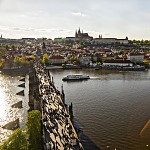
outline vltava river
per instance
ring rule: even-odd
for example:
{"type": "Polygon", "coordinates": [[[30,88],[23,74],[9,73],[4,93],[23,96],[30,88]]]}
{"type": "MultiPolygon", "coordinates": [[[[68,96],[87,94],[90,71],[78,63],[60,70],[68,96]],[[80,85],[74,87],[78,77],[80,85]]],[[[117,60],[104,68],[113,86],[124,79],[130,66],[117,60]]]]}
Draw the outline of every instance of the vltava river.
{"type": "Polygon", "coordinates": [[[150,118],[150,71],[140,72],[103,72],[95,70],[54,70],[50,72],[54,77],[54,81],[57,87],[60,91],[62,83],[63,84],[66,97],[66,103],[70,104],[72,101],[73,107],[74,115],[83,131],[90,140],[94,142],[97,146],[103,150],[108,149],[114,150],[115,148],[118,150],[142,150],[149,149],[150,145],[150,127],[148,131],[143,128],[150,118]],[[65,76],[71,74],[83,74],[88,75],[93,78],[86,81],[68,82],[63,82],[62,79],[65,76]]]}
{"type": "Polygon", "coordinates": [[[22,83],[24,82],[18,81],[24,77],[17,76],[3,75],[1,72],[0,74],[0,143],[5,140],[8,136],[8,135],[12,133],[12,132],[13,131],[4,129],[1,127],[8,123],[15,120],[15,119],[19,118],[20,126],[20,127],[24,129],[24,125],[27,114],[28,108],[29,110],[28,103],[28,94],[29,90],[28,86],[29,84],[28,80],[28,76],[26,76],[25,88],[19,87],[17,86],[22,83]],[[19,109],[20,108],[13,108],[10,106],[20,101],[22,101],[23,108],[19,109]],[[17,96],[16,93],[22,90],[25,90],[25,96],[17,96]]]}

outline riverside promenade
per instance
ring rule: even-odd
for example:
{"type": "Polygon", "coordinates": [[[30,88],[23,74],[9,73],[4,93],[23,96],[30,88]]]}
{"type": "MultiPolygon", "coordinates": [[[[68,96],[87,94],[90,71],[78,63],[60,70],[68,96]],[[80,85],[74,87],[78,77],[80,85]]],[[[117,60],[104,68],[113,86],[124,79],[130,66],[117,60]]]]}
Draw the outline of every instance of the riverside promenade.
{"type": "Polygon", "coordinates": [[[78,137],[73,125],[71,121],[71,117],[68,112],[67,108],[64,101],[64,94],[59,92],[55,87],[53,80],[53,77],[49,74],[50,73],[45,71],[41,64],[34,64],[35,74],[39,83],[39,94],[41,102],[42,122],[42,126],[44,142],[44,150],[84,150],[84,149],[78,137]]]}

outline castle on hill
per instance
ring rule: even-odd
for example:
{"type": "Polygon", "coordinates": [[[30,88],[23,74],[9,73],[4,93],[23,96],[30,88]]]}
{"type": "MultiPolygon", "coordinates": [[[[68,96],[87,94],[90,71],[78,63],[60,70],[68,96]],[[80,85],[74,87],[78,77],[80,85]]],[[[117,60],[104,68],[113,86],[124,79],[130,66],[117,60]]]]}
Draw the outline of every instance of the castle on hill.
{"type": "Polygon", "coordinates": [[[101,44],[110,44],[114,43],[127,44],[129,43],[128,38],[127,36],[125,39],[110,38],[103,38],[102,35],[98,35],[100,36],[98,38],[94,38],[88,35],[88,33],[84,33],[82,29],[82,33],[79,27],[78,32],[76,29],[75,36],[75,40],[84,41],[93,41],[94,43],[101,44]]]}
{"type": "Polygon", "coordinates": [[[79,27],[79,29],[75,31],[75,37],[66,37],[65,40],[68,41],[73,41],[71,42],[80,41],[90,41],[96,44],[118,44],[116,43],[121,44],[125,44],[125,45],[129,44],[128,37],[126,37],[122,39],[118,39],[113,37],[114,38],[103,38],[102,35],[98,35],[100,36],[98,38],[94,38],[90,36],[89,35],[88,33],[84,33],[82,29],[82,33],[80,29],[79,27]]]}
{"type": "Polygon", "coordinates": [[[89,37],[88,33],[84,33],[82,29],[82,33],[79,27],[78,31],[76,30],[75,34],[75,38],[78,40],[92,40],[94,38],[90,36],[89,37]]]}
{"type": "Polygon", "coordinates": [[[88,33],[84,33],[82,29],[82,33],[80,29],[80,27],[77,31],[76,29],[75,36],[76,37],[66,37],[66,41],[75,41],[73,42],[78,41],[92,41],[93,37],[89,36],[89,34],[88,33]]]}

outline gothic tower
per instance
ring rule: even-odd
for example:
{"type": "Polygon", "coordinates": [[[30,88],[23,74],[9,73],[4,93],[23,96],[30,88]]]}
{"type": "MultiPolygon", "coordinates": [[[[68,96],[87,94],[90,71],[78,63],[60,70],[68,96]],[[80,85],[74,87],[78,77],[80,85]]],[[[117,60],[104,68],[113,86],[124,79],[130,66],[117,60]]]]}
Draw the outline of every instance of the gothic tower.
{"type": "Polygon", "coordinates": [[[77,39],[78,35],[77,30],[76,29],[75,36],[77,39]]]}
{"type": "Polygon", "coordinates": [[[78,38],[82,37],[81,36],[81,31],[79,26],[78,34],[78,38]]]}

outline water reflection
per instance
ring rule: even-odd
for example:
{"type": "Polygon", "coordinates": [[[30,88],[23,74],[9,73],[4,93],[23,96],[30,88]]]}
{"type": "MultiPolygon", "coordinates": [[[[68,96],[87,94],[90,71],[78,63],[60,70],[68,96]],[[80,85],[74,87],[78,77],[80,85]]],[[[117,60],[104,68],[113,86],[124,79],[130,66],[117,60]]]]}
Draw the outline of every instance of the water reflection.
{"type": "Polygon", "coordinates": [[[0,123],[4,121],[6,119],[7,115],[6,111],[8,106],[7,105],[6,100],[5,102],[6,96],[6,95],[3,89],[0,87],[0,97],[1,101],[0,108],[0,123]]]}
{"type": "Polygon", "coordinates": [[[7,130],[2,128],[4,125],[10,122],[15,120],[15,119],[19,118],[20,123],[20,127],[24,128],[24,122],[27,115],[28,107],[28,76],[26,76],[26,88],[24,89],[25,91],[25,96],[18,96],[15,94],[23,89],[23,88],[17,86],[23,82],[21,82],[18,80],[22,78],[18,76],[16,76],[12,77],[7,75],[4,75],[0,74],[0,143],[6,139],[12,132],[11,130],[7,130]],[[21,101],[23,102],[23,108],[19,109],[20,108],[12,108],[11,106],[17,102],[18,102],[21,101]]]}

